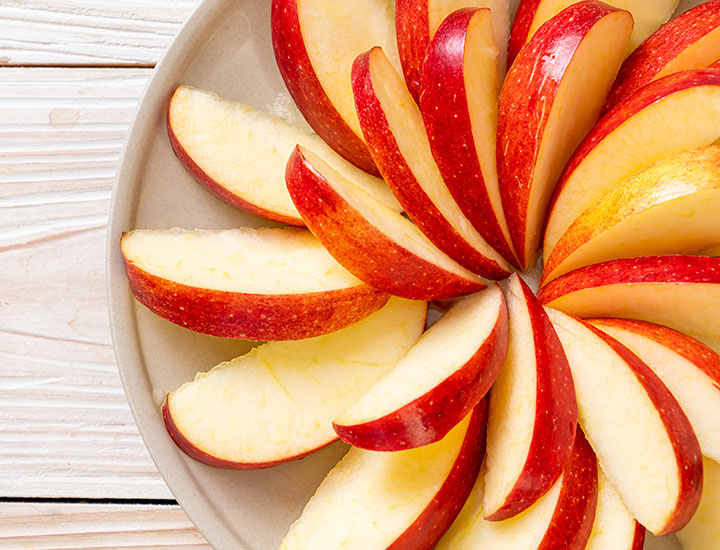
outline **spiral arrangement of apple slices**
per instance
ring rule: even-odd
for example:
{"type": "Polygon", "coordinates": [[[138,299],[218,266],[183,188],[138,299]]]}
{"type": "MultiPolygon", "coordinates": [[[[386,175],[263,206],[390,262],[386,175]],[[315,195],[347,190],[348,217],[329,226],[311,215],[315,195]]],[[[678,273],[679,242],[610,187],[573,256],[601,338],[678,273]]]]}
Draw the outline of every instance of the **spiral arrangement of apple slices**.
{"type": "Polygon", "coordinates": [[[720,548],[720,195],[720,68],[720,0],[710,0],[669,21],[678,1],[522,0],[511,29],[509,0],[276,0],[272,0],[271,31],[278,68],[297,107],[316,133],[207,92],[180,86],[167,108],[170,142],[179,159],[202,185],[222,200],[258,216],[298,227],[257,229],[130,231],[121,243],[131,289],[141,303],[172,322],[209,335],[267,341],[246,355],[218,366],[168,395],[162,411],[171,438],[192,458],[222,468],[262,468],[297,459],[339,439],[353,446],[320,486],[282,542],[281,549],[641,550],[647,530],[657,535],[676,534],[686,550],[720,548]],[[531,270],[541,255],[543,266],[538,295],[515,271],[531,270]],[[443,314],[427,328],[428,301],[443,314]]]}

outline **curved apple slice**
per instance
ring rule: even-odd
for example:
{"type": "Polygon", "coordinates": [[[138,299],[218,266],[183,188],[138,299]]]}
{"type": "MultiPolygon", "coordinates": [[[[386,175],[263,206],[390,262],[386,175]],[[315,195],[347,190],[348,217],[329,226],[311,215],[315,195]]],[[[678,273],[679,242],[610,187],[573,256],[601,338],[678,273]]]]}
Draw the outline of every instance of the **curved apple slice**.
{"type": "Polygon", "coordinates": [[[582,318],[593,317],[613,317],[643,320],[671,327],[688,334],[714,348],[720,341],[720,327],[718,323],[718,305],[720,301],[720,258],[697,256],[670,255],[655,257],[642,257],[604,262],[575,270],[551,282],[542,288],[539,294],[540,301],[551,307],[582,318]]]}
{"type": "Polygon", "coordinates": [[[577,149],[568,163],[556,189],[550,206],[543,248],[545,262],[558,241],[568,228],[587,208],[629,176],[663,158],[682,152],[711,145],[720,137],[720,71],[712,69],[698,69],[673,74],[648,84],[605,115],[590,132],[577,149]]]}
{"type": "Polygon", "coordinates": [[[463,213],[490,245],[509,261],[516,262],[502,205],[498,183],[496,159],[497,115],[498,98],[501,82],[497,77],[498,49],[493,32],[491,11],[485,8],[480,10],[464,9],[451,14],[440,27],[428,47],[422,78],[420,106],[433,156],[447,187],[463,213]]]}
{"type": "Polygon", "coordinates": [[[306,506],[300,518],[292,525],[279,550],[301,550],[326,548],[354,550],[431,550],[446,531],[462,507],[476,479],[483,456],[487,401],[482,401],[469,415],[440,441],[420,448],[391,453],[382,453],[353,448],[348,453],[328,475],[306,506]]]}
{"type": "Polygon", "coordinates": [[[396,0],[396,31],[400,58],[406,83],[412,96],[419,102],[421,94],[421,84],[424,62],[428,45],[445,19],[455,11],[464,8],[489,8],[492,13],[492,28],[498,51],[497,64],[496,68],[500,82],[504,77],[507,65],[507,47],[510,29],[510,0],[396,0]]]}
{"type": "Polygon", "coordinates": [[[716,547],[720,538],[720,464],[706,457],[703,462],[704,466],[703,496],[697,512],[693,518],[683,530],[677,533],[677,538],[681,543],[684,550],[709,550],[716,547]]]}
{"type": "Polygon", "coordinates": [[[720,0],[711,0],[702,3],[671,20],[660,28],[635,49],[622,66],[608,98],[604,111],[608,110],[651,81],[680,71],[706,67],[720,59],[720,0]]]}
{"type": "Polygon", "coordinates": [[[359,321],[384,305],[390,296],[362,283],[334,260],[317,239],[304,229],[259,229],[242,228],[222,231],[196,230],[139,230],[124,234],[120,243],[131,290],[137,299],[156,314],[174,323],[194,331],[217,336],[254,340],[293,340],[317,336],[338,330],[359,321]]]}
{"type": "Polygon", "coordinates": [[[462,420],[485,395],[495,380],[506,357],[508,346],[508,328],[507,311],[503,294],[496,283],[479,293],[457,301],[421,338],[393,370],[334,420],[333,425],[341,439],[357,447],[378,451],[398,451],[430,444],[444,437],[456,424],[462,420]]]}
{"type": "Polygon", "coordinates": [[[661,160],[627,179],[602,197],[579,216],[557,242],[544,267],[542,285],[574,269],[604,261],[650,255],[677,254],[695,254],[720,243],[720,147],[709,147],[683,153],[661,160]]]}
{"type": "Polygon", "coordinates": [[[529,507],[548,491],[561,474],[572,450],[577,422],[577,407],[571,373],[560,342],[544,310],[528,287],[516,274],[504,286],[508,306],[510,326],[510,344],[507,359],[491,392],[488,426],[487,471],[485,476],[484,511],[486,519],[493,521],[503,520],[516,515],[529,507]]]}
{"type": "Polygon", "coordinates": [[[580,424],[597,455],[603,470],[618,492],[629,511],[639,522],[656,535],[668,535],[681,529],[694,514],[700,499],[702,479],[702,464],[700,448],[690,423],[675,399],[659,378],[636,356],[621,344],[598,329],[559,311],[546,308],[564,348],[571,368],[577,394],[580,424]]]}
{"type": "Polygon", "coordinates": [[[358,57],[353,67],[353,87],[360,122],[371,152],[380,171],[407,214],[436,246],[464,267],[487,278],[498,279],[508,275],[513,268],[479,234],[459,208],[445,184],[433,158],[421,114],[403,81],[381,48],[377,47],[358,57]]]}
{"type": "Polygon", "coordinates": [[[414,224],[399,213],[393,211],[332,168],[317,155],[299,145],[288,162],[286,178],[289,192],[298,209],[309,227],[333,257],[349,271],[374,288],[405,298],[426,300],[450,298],[477,292],[486,286],[480,279],[459,265],[434,246],[414,224]]]}
{"type": "Polygon", "coordinates": [[[552,488],[532,506],[519,515],[501,522],[492,522],[484,519],[483,500],[484,482],[481,474],[457,519],[437,546],[438,550],[584,550],[592,529],[597,506],[598,476],[597,459],[581,431],[577,430],[574,447],[561,478],[556,481],[552,488]]]}
{"type": "Polygon", "coordinates": [[[264,468],[302,457],[335,441],[337,437],[332,428],[332,419],[387,373],[418,339],[425,325],[426,305],[421,302],[392,298],[387,305],[361,322],[331,334],[294,342],[271,342],[254,349],[244,356],[219,365],[169,394],[163,408],[165,424],[174,441],[190,457],[210,465],[235,469],[264,468]]]}
{"type": "MultiPolygon", "coordinates": [[[[516,15],[511,32],[509,47],[509,62],[511,65],[521,49],[546,22],[567,7],[578,2],[571,0],[521,0],[516,15]]],[[[679,0],[655,0],[651,2],[647,0],[608,0],[607,4],[630,12],[634,20],[634,28],[631,41],[629,45],[629,50],[634,49],[649,36],[670,19],[678,4],[679,0]]]]}
{"type": "Polygon", "coordinates": [[[593,530],[585,550],[643,550],[646,532],[642,525],[635,520],[626,509],[620,496],[606,477],[602,470],[598,470],[598,507],[593,530]]]}
{"type": "Polygon", "coordinates": [[[296,144],[301,144],[315,151],[337,170],[349,177],[390,207],[402,211],[384,182],[362,171],[340,157],[315,134],[294,126],[279,118],[258,111],[249,106],[225,100],[212,93],[186,86],[180,86],[175,91],[168,106],[167,123],[170,142],[176,155],[192,175],[212,193],[233,206],[260,216],[293,225],[304,225],[287,192],[284,182],[285,165],[296,144]]]}
{"type": "Polygon", "coordinates": [[[347,2],[338,2],[331,0],[273,0],[271,17],[272,39],[277,65],[288,89],[298,108],[310,125],[325,142],[342,156],[367,172],[377,174],[377,170],[363,140],[353,100],[350,76],[353,62],[358,55],[377,45],[381,46],[397,61],[393,5],[385,0],[355,0],[347,2]]]}
{"type": "Polygon", "coordinates": [[[698,341],[672,329],[660,325],[639,321],[619,319],[595,319],[589,323],[616,339],[643,360],[663,382],[677,399],[691,423],[699,441],[703,454],[717,461],[720,460],[720,355],[698,341]]]}
{"type": "Polygon", "coordinates": [[[549,20],[520,52],[510,69],[501,91],[498,110],[497,162],[501,196],[515,250],[524,270],[535,265],[548,205],[553,191],[567,161],[596,121],[627,50],[633,26],[631,14],[596,1],[587,1],[572,5],[549,20]]]}

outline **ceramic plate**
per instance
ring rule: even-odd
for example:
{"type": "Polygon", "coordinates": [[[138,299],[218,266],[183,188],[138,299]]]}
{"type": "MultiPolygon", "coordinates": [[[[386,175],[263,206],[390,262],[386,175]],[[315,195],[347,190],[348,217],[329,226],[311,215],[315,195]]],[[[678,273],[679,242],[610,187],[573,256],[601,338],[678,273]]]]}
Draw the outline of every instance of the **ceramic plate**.
{"type": "MultiPolygon", "coordinates": [[[[178,84],[197,86],[266,111],[291,108],[273,56],[270,37],[270,0],[204,0],[192,14],[157,67],[141,101],[125,145],[113,195],[108,240],[108,279],[111,325],[118,367],[133,414],[151,455],[172,492],[200,531],[216,549],[269,550],[277,548],[285,532],[329,469],[346,451],[344,444],[333,445],[305,459],[263,471],[227,471],[200,464],[187,457],[175,446],[165,431],[160,412],[165,394],[220,362],[243,354],[253,343],[214,338],[193,333],[157,317],[134,301],[126,282],[119,247],[121,232],[139,228],[224,228],[270,224],[226,205],[199,186],[177,161],[168,142],[165,121],[167,101],[178,84]]],[[[647,543],[648,548],[667,550],[680,548],[673,539],[647,543]]],[[[683,1],[680,6],[686,9],[699,1],[683,1]]]]}

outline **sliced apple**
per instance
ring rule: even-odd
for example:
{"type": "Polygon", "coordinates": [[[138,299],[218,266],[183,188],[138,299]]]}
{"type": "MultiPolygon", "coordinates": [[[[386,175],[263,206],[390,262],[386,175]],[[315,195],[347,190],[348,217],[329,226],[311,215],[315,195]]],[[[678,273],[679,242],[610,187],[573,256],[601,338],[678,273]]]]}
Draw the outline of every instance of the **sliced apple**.
{"type": "Polygon", "coordinates": [[[178,446],[191,457],[210,465],[234,469],[263,468],[302,457],[336,440],[332,425],[332,419],[392,369],[418,339],[425,325],[426,304],[393,297],[387,305],[361,322],[331,334],[294,342],[271,342],[254,349],[244,356],[219,365],[169,394],[162,410],[168,431],[178,446]]]}
{"type": "Polygon", "coordinates": [[[396,31],[400,58],[406,83],[412,96],[419,102],[421,94],[421,85],[423,66],[428,46],[442,23],[451,13],[463,8],[489,8],[492,13],[492,28],[498,50],[496,71],[501,82],[507,68],[507,47],[510,29],[510,0],[396,0],[396,31]]]}
{"type": "Polygon", "coordinates": [[[494,283],[480,293],[458,300],[421,338],[393,370],[334,420],[333,425],[341,439],[357,447],[378,451],[399,451],[429,444],[441,439],[472,410],[488,391],[495,380],[506,357],[508,346],[508,325],[506,304],[499,286],[494,283]]]}
{"type": "Polygon", "coordinates": [[[479,476],[467,502],[455,522],[437,546],[438,550],[584,550],[592,529],[597,505],[597,463],[594,453],[580,430],[578,429],[573,451],[561,477],[546,494],[532,506],[519,515],[501,522],[491,522],[484,519],[483,500],[484,484],[483,475],[479,476]]]}
{"type": "Polygon", "coordinates": [[[286,178],[288,191],[308,226],[335,259],[358,278],[375,288],[406,298],[427,300],[451,298],[476,292],[486,286],[479,278],[459,265],[434,246],[411,221],[386,206],[332,168],[317,155],[299,145],[288,162],[286,178]]]}
{"type": "Polygon", "coordinates": [[[395,38],[393,4],[384,0],[355,0],[348,2],[338,2],[331,0],[273,0],[271,17],[272,39],[277,65],[288,89],[298,108],[310,125],[326,143],[342,156],[367,172],[378,173],[363,140],[353,100],[350,76],[353,62],[358,55],[376,45],[382,46],[399,67],[395,38]]]}
{"type": "MultiPolygon", "coordinates": [[[[516,15],[513,25],[509,45],[509,64],[513,62],[521,49],[545,23],[561,11],[569,6],[579,2],[571,0],[521,0],[516,15]]],[[[627,52],[635,48],[662,25],[668,21],[678,5],[679,0],[610,0],[605,3],[620,9],[627,10],[632,14],[634,21],[634,28],[631,40],[627,52]]]]}
{"type": "Polygon", "coordinates": [[[607,113],[589,133],[572,156],[555,191],[549,210],[543,250],[545,262],[558,241],[572,223],[590,206],[625,179],[660,159],[682,152],[711,145],[720,137],[720,71],[709,69],[698,69],[674,74],[652,82],[607,113]]]}
{"type": "Polygon", "coordinates": [[[408,215],[437,247],[466,268],[485,277],[493,279],[503,278],[511,272],[511,267],[481,236],[461,211],[445,184],[433,158],[421,114],[403,81],[381,48],[377,47],[358,57],[353,67],[353,88],[361,125],[376,164],[393,192],[408,215]]]}
{"type": "Polygon", "coordinates": [[[523,270],[535,265],[548,205],[554,188],[569,158],[596,121],[626,52],[632,30],[633,20],[629,12],[613,8],[600,2],[588,1],[571,5],[548,21],[517,56],[502,87],[498,110],[497,162],[501,196],[514,246],[523,270]]]}
{"type": "Polygon", "coordinates": [[[687,526],[676,535],[681,543],[684,550],[709,550],[717,548],[720,543],[720,464],[710,459],[704,458],[704,470],[703,495],[700,505],[696,514],[687,526]]]}
{"type": "Polygon", "coordinates": [[[582,318],[593,317],[613,317],[643,320],[671,327],[688,334],[714,348],[720,341],[720,326],[718,322],[718,307],[720,303],[720,257],[667,255],[658,257],[643,257],[610,261],[575,270],[549,283],[540,290],[539,298],[544,304],[582,318]]]}
{"type": "Polygon", "coordinates": [[[645,529],[630,515],[617,492],[601,470],[598,470],[598,501],[597,512],[591,535],[585,550],[643,550],[645,538],[645,529]]]}
{"type": "Polygon", "coordinates": [[[625,180],[602,197],[579,216],[557,242],[544,267],[543,284],[575,269],[603,261],[649,255],[678,254],[695,254],[720,243],[720,147],[709,147],[678,154],[659,161],[625,180]]]}
{"type": "Polygon", "coordinates": [[[306,506],[301,516],[291,527],[281,545],[280,550],[334,549],[361,550],[431,550],[446,531],[462,507],[478,474],[484,450],[484,436],[487,405],[483,400],[476,409],[440,441],[420,448],[391,453],[381,453],[353,448],[328,475],[306,506]]]}
{"type": "Polygon", "coordinates": [[[510,237],[502,206],[498,184],[496,159],[497,115],[498,96],[501,83],[497,76],[498,49],[493,32],[491,10],[484,8],[479,10],[467,9],[452,13],[440,27],[428,47],[422,78],[420,105],[433,156],[447,187],[463,213],[488,243],[510,261],[516,263],[515,254],[510,244],[510,237]]]}
{"type": "Polygon", "coordinates": [[[702,255],[713,256],[720,256],[720,245],[718,246],[707,249],[702,252],[702,255]]]}
{"type": "Polygon", "coordinates": [[[580,424],[597,455],[603,470],[618,492],[630,513],[644,526],[656,535],[672,534],[685,526],[697,508],[702,487],[702,464],[700,448],[690,423],[674,397],[648,366],[621,344],[598,329],[564,313],[548,308],[547,312],[555,327],[569,361],[577,393],[580,424]]]}
{"type": "Polygon", "coordinates": [[[634,50],[624,63],[607,101],[605,111],[609,109],[651,81],[680,71],[706,67],[720,59],[720,0],[710,0],[688,10],[661,27],[634,50]]]}
{"type": "Polygon", "coordinates": [[[493,521],[503,520],[516,515],[529,507],[551,488],[560,476],[572,450],[577,422],[577,407],[571,373],[560,342],[546,314],[530,289],[516,274],[504,286],[510,319],[510,344],[507,359],[491,392],[488,426],[487,465],[483,506],[486,519],[493,521]]]}
{"type": "Polygon", "coordinates": [[[334,260],[317,239],[304,229],[259,229],[242,228],[222,231],[151,230],[135,231],[122,235],[121,247],[130,288],[137,299],[156,314],[188,329],[216,336],[254,340],[293,340],[317,336],[338,330],[359,321],[384,305],[390,296],[362,283],[334,260]]]}
{"type": "Polygon", "coordinates": [[[660,325],[639,321],[620,319],[599,319],[590,321],[595,326],[619,341],[646,363],[668,388],[679,402],[692,425],[699,441],[703,454],[717,461],[720,460],[720,355],[701,343],[677,331],[660,325]]]}

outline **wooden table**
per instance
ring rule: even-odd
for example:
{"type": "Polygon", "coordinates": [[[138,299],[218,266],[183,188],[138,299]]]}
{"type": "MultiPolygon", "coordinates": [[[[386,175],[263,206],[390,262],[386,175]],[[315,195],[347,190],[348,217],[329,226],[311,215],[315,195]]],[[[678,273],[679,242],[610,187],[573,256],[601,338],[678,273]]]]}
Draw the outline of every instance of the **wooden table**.
{"type": "Polygon", "coordinates": [[[175,502],[146,451],[131,416],[116,371],[108,326],[104,278],[105,232],[113,178],[124,136],[139,98],[154,66],[181,24],[199,0],[0,0],[0,549],[130,548],[210,549],[175,502]]]}

